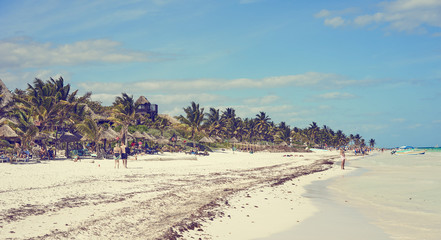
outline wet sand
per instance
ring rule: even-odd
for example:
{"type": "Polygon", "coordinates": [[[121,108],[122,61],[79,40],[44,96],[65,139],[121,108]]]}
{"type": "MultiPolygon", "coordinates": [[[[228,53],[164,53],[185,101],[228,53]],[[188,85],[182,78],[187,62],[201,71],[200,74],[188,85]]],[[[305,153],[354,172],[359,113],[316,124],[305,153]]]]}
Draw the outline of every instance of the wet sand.
{"type": "Polygon", "coordinates": [[[354,239],[363,240],[391,240],[391,238],[378,227],[370,222],[371,221],[357,209],[351,206],[348,201],[334,196],[327,188],[335,179],[345,177],[345,174],[325,181],[316,181],[305,187],[306,191],[303,196],[309,199],[313,205],[317,210],[315,214],[301,223],[286,231],[272,235],[266,238],[256,239],[257,240],[288,240],[298,238],[306,240],[337,239],[342,240],[350,240],[354,239]]]}

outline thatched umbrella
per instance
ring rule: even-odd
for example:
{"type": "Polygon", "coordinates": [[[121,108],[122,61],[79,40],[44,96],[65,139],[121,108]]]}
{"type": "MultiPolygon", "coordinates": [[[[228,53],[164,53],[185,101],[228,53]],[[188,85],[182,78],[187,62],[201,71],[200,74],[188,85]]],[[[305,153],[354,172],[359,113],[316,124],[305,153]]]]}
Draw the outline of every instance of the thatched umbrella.
{"type": "Polygon", "coordinates": [[[69,132],[66,132],[62,134],[59,139],[60,142],[74,142],[79,141],[82,139],[77,136],[69,132]]]}
{"type": "Polygon", "coordinates": [[[234,144],[237,143],[239,143],[239,139],[238,141],[235,137],[232,138],[228,141],[231,143],[233,143],[233,147],[232,148],[234,154],[235,147],[234,144]]]}
{"type": "Polygon", "coordinates": [[[40,140],[38,141],[50,139],[55,139],[51,134],[43,132],[39,132],[34,138],[36,140],[40,140]]]}
{"type": "Polygon", "coordinates": [[[206,143],[213,143],[213,140],[208,137],[204,137],[200,140],[199,141],[199,142],[206,143]]]}
{"type": "Polygon", "coordinates": [[[69,150],[68,146],[70,142],[77,142],[81,140],[81,138],[83,137],[78,134],[73,134],[69,132],[64,132],[63,135],[60,136],[59,141],[61,142],[65,142],[66,144],[66,157],[69,157],[69,150]]]}
{"type": "Polygon", "coordinates": [[[107,141],[114,141],[118,136],[119,138],[119,134],[112,129],[113,128],[109,128],[102,132],[100,139],[100,141],[104,141],[104,149],[106,152],[106,147],[107,141]]]}
{"type": "Polygon", "coordinates": [[[19,137],[15,131],[7,125],[2,125],[0,128],[0,137],[10,140],[18,140],[19,138],[19,137]]]}
{"type": "Polygon", "coordinates": [[[137,131],[136,131],[131,135],[135,138],[140,139],[145,139],[146,137],[146,136],[137,131]]]}
{"type": "Polygon", "coordinates": [[[169,139],[167,139],[163,137],[159,138],[154,140],[154,141],[159,144],[168,144],[169,143],[169,139]]]}
{"type": "Polygon", "coordinates": [[[155,140],[155,138],[151,135],[145,132],[142,134],[144,135],[144,139],[149,140],[155,140]]]}
{"type": "Polygon", "coordinates": [[[110,141],[116,139],[117,136],[118,138],[118,133],[117,133],[113,130],[110,128],[106,130],[101,133],[100,141],[101,140],[110,141]]]}
{"type": "Polygon", "coordinates": [[[223,141],[222,140],[222,138],[218,136],[214,136],[214,139],[219,142],[223,141]]]}

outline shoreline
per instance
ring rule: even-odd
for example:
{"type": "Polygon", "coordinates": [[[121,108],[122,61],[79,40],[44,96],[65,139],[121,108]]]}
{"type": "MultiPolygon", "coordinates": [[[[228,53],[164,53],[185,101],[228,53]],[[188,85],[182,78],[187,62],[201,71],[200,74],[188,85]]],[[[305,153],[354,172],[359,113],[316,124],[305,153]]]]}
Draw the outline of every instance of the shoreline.
{"type": "MultiPolygon", "coordinates": [[[[277,186],[261,186],[260,188],[247,190],[232,196],[228,200],[230,205],[220,208],[221,216],[217,218],[206,219],[202,219],[197,229],[183,233],[183,239],[249,239],[262,240],[279,239],[280,235],[290,231],[294,228],[313,218],[322,210],[322,206],[317,206],[316,202],[308,196],[309,187],[327,182],[334,178],[348,174],[352,174],[356,169],[348,166],[346,171],[341,171],[340,166],[339,157],[332,163],[332,167],[320,172],[315,172],[295,177],[277,186]]],[[[355,156],[350,156],[351,161],[355,156]]],[[[292,237],[288,237],[285,239],[292,239],[292,237]]]]}
{"type": "Polygon", "coordinates": [[[299,176],[329,169],[332,162],[338,158],[338,153],[293,153],[295,157],[283,157],[286,153],[215,153],[192,160],[188,159],[184,154],[164,154],[160,156],[167,161],[158,161],[157,157],[152,161],[139,156],[137,160],[129,160],[129,169],[113,169],[114,160],[85,160],[81,162],[65,161],[43,161],[37,164],[4,164],[0,169],[0,214],[0,234],[6,238],[30,238],[39,239],[72,238],[153,239],[175,238],[190,229],[199,229],[200,218],[217,218],[216,208],[230,205],[229,197],[251,188],[257,189],[261,186],[281,186],[288,181],[299,176]]]}
{"type": "Polygon", "coordinates": [[[351,239],[369,240],[373,239],[380,240],[391,240],[391,237],[378,226],[372,223],[372,219],[365,215],[362,210],[351,205],[349,200],[344,196],[337,196],[335,192],[329,188],[340,178],[359,176],[368,170],[355,167],[352,167],[351,172],[337,176],[333,176],[328,179],[315,181],[305,186],[305,192],[304,197],[309,199],[310,203],[317,208],[315,214],[289,229],[289,230],[277,233],[266,238],[260,238],[255,240],[286,240],[293,239],[294,236],[301,236],[301,239],[316,240],[330,238],[330,239],[353,240],[351,239]]]}
{"type": "Polygon", "coordinates": [[[182,239],[230,239],[277,240],[298,238],[305,239],[323,239],[331,237],[345,240],[354,239],[371,240],[369,239],[390,240],[389,236],[378,227],[372,224],[368,218],[357,209],[347,204],[339,202],[327,187],[337,179],[361,174],[366,170],[351,166],[350,162],[360,157],[351,155],[345,170],[341,171],[338,159],[333,163],[332,167],[324,171],[299,176],[290,180],[279,186],[263,186],[262,188],[245,191],[229,198],[230,205],[221,209],[222,215],[216,219],[203,219],[197,229],[185,233],[182,239]],[[340,232],[336,232],[338,228],[340,232]]]}

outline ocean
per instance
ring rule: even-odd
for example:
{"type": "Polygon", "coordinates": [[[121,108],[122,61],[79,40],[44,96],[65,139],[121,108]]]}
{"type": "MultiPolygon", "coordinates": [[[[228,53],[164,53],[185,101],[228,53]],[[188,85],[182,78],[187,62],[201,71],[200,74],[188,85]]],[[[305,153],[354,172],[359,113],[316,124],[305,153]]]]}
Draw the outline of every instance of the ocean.
{"type": "Polygon", "coordinates": [[[351,206],[357,208],[373,224],[379,227],[392,239],[408,240],[415,239],[437,240],[441,238],[441,192],[441,152],[439,148],[428,148],[426,154],[420,155],[392,155],[388,152],[375,154],[347,162],[348,166],[357,168],[356,173],[334,179],[328,186],[329,192],[336,201],[344,201],[351,206]]]}

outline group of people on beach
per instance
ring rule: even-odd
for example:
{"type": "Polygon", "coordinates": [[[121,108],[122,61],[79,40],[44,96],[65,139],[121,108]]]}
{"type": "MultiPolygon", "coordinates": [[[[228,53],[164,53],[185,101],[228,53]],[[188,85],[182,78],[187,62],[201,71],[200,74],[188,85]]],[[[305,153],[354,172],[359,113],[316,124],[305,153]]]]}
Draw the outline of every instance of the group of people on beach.
{"type": "Polygon", "coordinates": [[[124,167],[127,168],[128,152],[129,154],[130,148],[127,146],[126,146],[122,141],[120,146],[117,142],[113,150],[114,156],[115,164],[114,168],[119,168],[119,159],[121,159],[124,167]]]}

